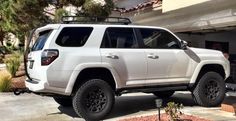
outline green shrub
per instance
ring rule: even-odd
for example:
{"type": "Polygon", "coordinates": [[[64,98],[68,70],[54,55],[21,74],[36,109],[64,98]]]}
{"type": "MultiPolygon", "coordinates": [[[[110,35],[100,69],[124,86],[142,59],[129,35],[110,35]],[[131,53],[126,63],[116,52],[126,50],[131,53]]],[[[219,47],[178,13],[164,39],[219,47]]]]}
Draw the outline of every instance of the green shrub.
{"type": "Polygon", "coordinates": [[[20,65],[21,61],[21,57],[19,53],[15,53],[13,54],[9,57],[4,59],[4,63],[6,64],[6,67],[8,71],[12,76],[13,77],[15,77],[15,75],[20,65]]]}
{"type": "Polygon", "coordinates": [[[0,71],[0,92],[5,92],[10,91],[11,85],[11,76],[8,72],[4,71],[0,71]]]}
{"type": "Polygon", "coordinates": [[[177,104],[174,102],[170,102],[166,104],[168,105],[165,107],[165,111],[168,116],[169,114],[170,120],[171,121],[176,121],[180,120],[180,117],[179,116],[183,113],[179,110],[183,108],[183,105],[181,104],[177,104]]]}

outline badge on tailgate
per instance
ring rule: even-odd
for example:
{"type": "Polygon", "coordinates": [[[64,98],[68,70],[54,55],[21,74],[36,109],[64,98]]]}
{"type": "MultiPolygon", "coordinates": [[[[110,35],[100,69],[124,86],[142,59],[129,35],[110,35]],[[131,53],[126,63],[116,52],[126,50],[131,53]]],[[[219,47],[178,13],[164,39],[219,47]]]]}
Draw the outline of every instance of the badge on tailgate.
{"type": "Polygon", "coordinates": [[[29,63],[29,69],[33,69],[34,60],[30,60],[29,63]]]}

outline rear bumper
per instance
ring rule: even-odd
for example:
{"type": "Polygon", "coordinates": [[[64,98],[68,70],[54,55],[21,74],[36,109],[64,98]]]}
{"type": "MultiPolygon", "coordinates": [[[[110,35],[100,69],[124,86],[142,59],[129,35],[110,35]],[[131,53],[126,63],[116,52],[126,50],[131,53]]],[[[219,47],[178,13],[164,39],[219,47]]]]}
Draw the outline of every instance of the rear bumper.
{"type": "Polygon", "coordinates": [[[65,93],[65,89],[64,88],[52,87],[46,82],[44,81],[36,81],[27,79],[25,82],[26,87],[31,91],[35,93],[50,94],[64,95],[69,96],[70,94],[65,93]]]}
{"type": "Polygon", "coordinates": [[[37,81],[27,79],[25,82],[26,87],[31,91],[34,92],[45,92],[46,90],[47,85],[48,87],[47,83],[46,83],[42,81],[37,82],[37,81]]]}

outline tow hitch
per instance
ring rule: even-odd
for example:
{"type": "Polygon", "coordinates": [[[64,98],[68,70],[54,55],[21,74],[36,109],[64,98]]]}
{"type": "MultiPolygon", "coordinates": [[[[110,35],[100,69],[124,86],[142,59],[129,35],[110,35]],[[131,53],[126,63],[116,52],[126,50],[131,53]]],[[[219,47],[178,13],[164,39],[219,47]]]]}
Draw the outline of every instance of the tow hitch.
{"type": "Polygon", "coordinates": [[[31,93],[31,91],[27,88],[18,88],[14,90],[14,94],[18,96],[19,95],[25,93],[31,93]]]}

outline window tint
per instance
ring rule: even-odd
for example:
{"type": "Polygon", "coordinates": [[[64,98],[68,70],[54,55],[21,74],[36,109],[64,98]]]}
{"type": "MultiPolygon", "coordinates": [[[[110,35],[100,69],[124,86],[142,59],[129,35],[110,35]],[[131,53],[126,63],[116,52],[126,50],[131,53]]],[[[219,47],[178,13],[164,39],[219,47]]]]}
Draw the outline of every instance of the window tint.
{"type": "Polygon", "coordinates": [[[170,33],[164,30],[156,29],[139,29],[141,34],[144,46],[144,48],[153,48],[170,49],[178,49],[180,48],[179,41],[177,38],[170,33]]]}
{"type": "Polygon", "coordinates": [[[42,50],[47,40],[47,39],[51,33],[53,31],[51,30],[45,30],[47,31],[40,32],[37,39],[36,40],[31,50],[34,51],[42,50]]]}
{"type": "Polygon", "coordinates": [[[89,37],[93,29],[92,27],[65,27],[67,28],[63,28],[63,29],[59,35],[56,41],[57,44],[61,46],[72,47],[79,47],[84,45],[89,37]]]}
{"type": "Polygon", "coordinates": [[[135,38],[133,29],[131,28],[107,28],[107,30],[106,30],[104,35],[103,40],[101,47],[104,48],[137,48],[137,46],[138,46],[135,38]]]}

